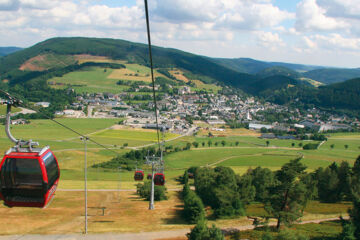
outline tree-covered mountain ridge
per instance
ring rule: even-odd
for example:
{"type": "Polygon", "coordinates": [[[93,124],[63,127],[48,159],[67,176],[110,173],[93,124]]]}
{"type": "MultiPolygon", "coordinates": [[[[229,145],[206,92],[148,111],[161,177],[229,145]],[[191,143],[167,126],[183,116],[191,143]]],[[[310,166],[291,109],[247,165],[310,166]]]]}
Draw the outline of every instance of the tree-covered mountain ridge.
{"type": "MultiPolygon", "coordinates": [[[[329,108],[360,109],[360,101],[354,101],[360,94],[358,87],[360,79],[360,69],[328,69],[321,67],[306,65],[268,62],[264,62],[251,59],[225,59],[211,58],[182,51],[176,49],[152,46],[154,67],[166,69],[174,68],[183,70],[189,79],[199,79],[204,82],[230,86],[241,89],[245,92],[281,104],[285,104],[297,101],[307,104],[329,108]],[[316,88],[301,79],[315,71],[320,71],[323,79],[327,70],[333,75],[337,71],[338,77],[344,70],[352,74],[343,74],[347,78],[340,80],[354,79],[352,80],[316,88]]],[[[146,44],[114,39],[73,37],[69,38],[52,38],[25,49],[21,50],[0,58],[0,79],[10,85],[23,84],[32,79],[37,79],[37,85],[45,89],[44,75],[55,75],[79,69],[80,62],[73,56],[88,56],[105,57],[112,60],[149,66],[148,49],[146,44]],[[30,69],[23,66],[30,62],[40,68],[30,69]]]]}
{"type": "Polygon", "coordinates": [[[5,56],[17,51],[22,50],[22,48],[16,47],[0,47],[0,57],[3,56],[5,56]]]}
{"type": "MultiPolygon", "coordinates": [[[[350,79],[360,77],[360,68],[349,69],[341,68],[330,68],[310,65],[260,61],[248,58],[211,58],[190,53],[171,48],[166,48],[153,46],[153,53],[154,63],[156,67],[177,67],[189,71],[194,74],[204,75],[208,77],[213,81],[218,81],[235,86],[242,86],[243,82],[247,84],[253,80],[253,75],[268,77],[276,75],[281,75],[300,78],[305,77],[326,84],[340,82],[350,79]]],[[[60,37],[46,40],[28,48],[15,52],[4,57],[0,58],[0,75],[18,68],[28,60],[43,54],[53,54],[62,56],[67,55],[87,54],[97,56],[104,56],[113,59],[125,60],[130,62],[148,65],[148,49],[146,44],[132,42],[123,40],[115,39],[72,37],[66,38],[60,37]]]]}

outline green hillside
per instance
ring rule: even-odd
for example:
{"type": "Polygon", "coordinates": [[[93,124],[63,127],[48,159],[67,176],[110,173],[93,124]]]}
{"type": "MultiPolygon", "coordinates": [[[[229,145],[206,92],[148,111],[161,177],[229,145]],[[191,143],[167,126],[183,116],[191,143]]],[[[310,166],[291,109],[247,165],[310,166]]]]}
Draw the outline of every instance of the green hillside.
{"type": "Polygon", "coordinates": [[[360,77],[360,68],[355,69],[351,69],[331,68],[328,68],[324,69],[318,69],[303,73],[303,76],[326,84],[341,82],[346,80],[360,77]]]}
{"type": "Polygon", "coordinates": [[[333,107],[337,108],[352,109],[360,110],[360,78],[353,79],[343,82],[319,87],[319,92],[318,96],[319,100],[324,107],[333,108],[333,107]]]}
{"type": "Polygon", "coordinates": [[[318,66],[305,65],[299,64],[295,64],[279,62],[268,62],[256,60],[249,58],[234,58],[230,59],[224,58],[211,58],[211,60],[218,64],[231,69],[235,71],[251,74],[256,74],[263,70],[267,68],[276,67],[282,67],[290,69],[297,72],[303,72],[310,71],[316,69],[320,69],[324,67],[318,66]]]}
{"type": "Polygon", "coordinates": [[[246,90],[251,93],[257,95],[261,96],[266,95],[263,91],[267,91],[271,92],[275,90],[284,88],[286,89],[288,88],[299,84],[299,82],[293,78],[285,76],[279,75],[271,76],[259,79],[250,85],[246,86],[246,90]]]}
{"type": "Polygon", "coordinates": [[[261,92],[262,97],[272,102],[279,104],[293,104],[298,107],[302,105],[310,107],[315,106],[328,110],[340,113],[347,113],[354,116],[360,117],[360,78],[349,80],[344,82],[323,86],[319,86],[318,88],[307,85],[299,85],[289,88],[280,88],[273,90],[269,89],[265,91],[261,92]]]}
{"type": "MultiPolygon", "coordinates": [[[[58,106],[53,107],[57,109],[72,101],[73,96],[68,96],[66,89],[70,87],[82,92],[108,91],[112,92],[128,88],[129,85],[115,85],[120,80],[141,81],[146,83],[148,76],[144,69],[148,69],[148,49],[146,44],[135,43],[123,40],[75,37],[73,38],[53,38],[37,44],[31,47],[0,58],[0,84],[2,89],[7,89],[31,101],[44,101],[57,102],[58,106]],[[92,73],[84,68],[96,66],[96,76],[103,76],[100,80],[89,77],[92,73]],[[89,82],[84,82],[83,76],[89,79],[89,82]],[[50,88],[48,82],[54,82],[50,88]]],[[[357,80],[346,82],[342,85],[326,86],[316,89],[306,82],[314,80],[323,82],[326,78],[328,82],[337,81],[358,74],[360,69],[319,69],[304,73],[297,72],[317,67],[295,64],[264,62],[248,59],[214,59],[185,52],[179,50],[153,46],[153,58],[156,70],[155,75],[162,78],[168,84],[175,85],[185,80],[200,88],[202,83],[209,84],[228,85],[277,103],[282,104],[292,103],[296,99],[302,104],[311,104],[326,108],[337,107],[343,109],[359,109],[357,98],[360,92],[353,87],[357,80]],[[181,73],[183,80],[176,79],[170,72],[175,70],[181,73]],[[304,79],[303,76],[307,76],[311,80],[305,81],[300,81],[296,79],[304,79]],[[319,73],[323,79],[319,79],[316,75],[309,74],[319,73]],[[257,75],[242,72],[258,73],[257,75]]]]}
{"type": "MultiPolygon", "coordinates": [[[[43,54],[73,55],[80,54],[85,54],[97,56],[105,56],[113,59],[124,60],[130,63],[135,63],[144,65],[148,65],[148,52],[147,45],[120,40],[110,39],[84,38],[53,38],[37,44],[33,46],[0,59],[0,74],[3,78],[9,75],[20,74],[18,70],[23,63],[30,59],[43,54]]],[[[255,78],[251,75],[237,72],[224,67],[217,64],[207,58],[173,49],[158,47],[153,46],[153,60],[156,67],[176,67],[189,72],[204,81],[211,82],[219,81],[234,86],[239,86],[246,82],[251,82],[255,78]]]]}
{"type": "Polygon", "coordinates": [[[284,67],[276,66],[277,67],[273,67],[267,68],[257,73],[257,76],[262,78],[274,76],[284,76],[292,78],[299,78],[301,75],[297,72],[288,68],[284,67]]]}
{"type": "Polygon", "coordinates": [[[15,47],[0,47],[0,56],[3,56],[8,55],[14,52],[21,50],[23,48],[15,47]]]}

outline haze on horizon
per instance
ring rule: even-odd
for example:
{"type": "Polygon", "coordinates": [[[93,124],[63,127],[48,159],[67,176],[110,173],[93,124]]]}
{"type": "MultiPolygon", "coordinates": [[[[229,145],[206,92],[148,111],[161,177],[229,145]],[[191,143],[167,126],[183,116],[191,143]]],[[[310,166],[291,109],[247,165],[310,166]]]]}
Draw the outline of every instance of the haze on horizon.
{"type": "MultiPolygon", "coordinates": [[[[326,66],[347,67],[360,67],[360,0],[236,0],[149,0],[150,8],[150,16],[153,44],[164,47],[169,47],[207,56],[232,58],[245,57],[268,61],[276,61],[326,66]]],[[[0,0],[0,32],[2,36],[7,36],[0,39],[0,46],[10,46],[27,47],[52,37],[60,37],[79,36],[123,39],[136,42],[146,42],[146,28],[144,14],[143,0],[0,0]]]]}

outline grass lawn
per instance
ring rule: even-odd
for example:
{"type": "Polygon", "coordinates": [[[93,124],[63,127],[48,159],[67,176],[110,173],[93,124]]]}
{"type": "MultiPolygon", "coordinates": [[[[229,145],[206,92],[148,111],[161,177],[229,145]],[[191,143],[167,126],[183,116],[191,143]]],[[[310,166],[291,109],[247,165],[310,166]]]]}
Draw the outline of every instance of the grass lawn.
{"type": "MultiPolygon", "coordinates": [[[[148,210],[148,202],[144,201],[133,192],[88,192],[88,229],[89,233],[113,232],[129,232],[152,231],[169,230],[173,229],[186,228],[187,226],[179,216],[179,212],[181,208],[181,203],[176,192],[169,192],[169,200],[155,203],[155,209],[150,213],[148,210]],[[103,216],[101,207],[106,207],[103,216]]],[[[59,234],[82,233],[84,230],[84,192],[71,192],[57,191],[54,200],[48,208],[42,210],[27,208],[7,208],[0,205],[0,214],[7,217],[2,219],[0,230],[1,234],[59,234]],[[20,220],[21,218],[21,224],[18,224],[20,220]]]]}
{"type": "MultiPolygon", "coordinates": [[[[181,218],[182,202],[179,197],[179,192],[168,191],[168,200],[159,202],[155,202],[155,210],[149,212],[148,207],[148,202],[138,197],[134,191],[121,192],[117,191],[101,192],[96,192],[90,191],[88,194],[88,233],[118,232],[138,232],[171,230],[188,228],[192,227],[181,218]]],[[[84,193],[81,191],[64,191],[58,190],[51,205],[47,208],[42,210],[29,208],[7,208],[0,205],[0,214],[7,217],[2,219],[0,230],[2,234],[61,234],[82,233],[84,230],[84,193]],[[21,224],[18,223],[21,218],[21,224]]],[[[233,219],[208,220],[209,225],[214,223],[221,228],[234,226],[249,225],[252,223],[245,217],[240,217],[233,219]]],[[[332,214],[336,212],[332,209],[339,209],[340,213],[346,211],[346,203],[343,207],[336,207],[332,205],[326,206],[332,214]]],[[[311,228],[296,225],[294,228],[304,231],[312,231],[315,226],[321,227],[321,225],[311,225],[311,228]]],[[[320,218],[325,218],[331,216],[324,212],[320,218]]],[[[338,231],[338,228],[329,227],[328,231],[338,231]]],[[[258,211],[251,216],[257,216],[263,213],[258,211]]],[[[255,205],[248,207],[248,213],[255,205]]]]}
{"type": "MultiPolygon", "coordinates": [[[[49,120],[29,120],[32,122],[30,124],[22,125],[16,125],[11,127],[11,131],[15,137],[23,139],[44,140],[63,140],[71,138],[80,138],[76,134],[49,120]]],[[[119,121],[116,119],[81,119],[61,118],[56,120],[65,125],[85,135],[110,127],[119,121]]],[[[4,126],[0,124],[0,136],[5,136],[4,126]]]]}
{"type": "MultiPolygon", "coordinates": [[[[305,151],[298,147],[299,142],[304,144],[308,141],[295,141],[295,147],[290,147],[293,141],[271,140],[268,148],[265,139],[260,139],[255,136],[245,136],[243,131],[239,131],[238,135],[232,134],[228,136],[210,138],[203,136],[186,136],[165,143],[174,147],[182,147],[195,141],[199,143],[199,147],[186,151],[181,151],[165,155],[165,164],[166,186],[169,190],[182,188],[177,179],[189,166],[230,166],[237,174],[243,174],[251,167],[267,167],[273,170],[277,170],[285,163],[303,154],[303,163],[308,166],[308,172],[321,166],[326,167],[334,161],[339,163],[344,160],[352,164],[358,155],[356,135],[336,135],[318,149],[305,151]],[[208,139],[214,142],[210,148],[207,144],[208,139]],[[343,148],[344,143],[348,145],[348,149],[343,148]],[[220,143],[225,140],[225,147],[220,143]],[[334,149],[329,146],[335,144],[334,149]],[[214,146],[217,141],[219,146],[214,146]],[[201,142],[205,142],[204,148],[201,142]],[[238,141],[238,146],[234,145],[238,141]]],[[[58,158],[61,170],[59,189],[53,202],[48,208],[43,210],[24,208],[16,208],[10,209],[0,206],[0,214],[8,217],[2,219],[3,223],[0,227],[1,234],[43,234],[80,233],[83,229],[83,192],[71,191],[63,191],[69,189],[82,189],[84,185],[84,145],[75,134],[47,120],[32,120],[29,125],[13,126],[12,131],[16,137],[29,138],[51,146],[58,158]],[[21,219],[22,225],[15,224],[21,219]]],[[[170,200],[157,203],[154,214],[148,214],[147,208],[148,203],[139,198],[132,192],[121,192],[119,201],[119,192],[89,192],[89,232],[127,232],[169,230],[190,227],[181,218],[182,203],[176,192],[169,191],[170,200]],[[106,207],[104,217],[99,207],[106,207]]],[[[156,142],[156,132],[152,130],[121,128],[109,128],[118,123],[117,119],[57,119],[62,123],[80,132],[109,147],[120,155],[131,150],[120,148],[124,143],[128,143],[129,147],[143,145],[156,142]]],[[[134,172],[115,169],[92,168],[91,165],[111,160],[116,154],[106,150],[88,141],[88,189],[134,189],[137,183],[133,179],[134,172]]],[[[337,217],[340,213],[345,215],[351,203],[331,204],[325,204],[312,201],[305,210],[304,220],[337,217]]],[[[209,224],[215,223],[221,227],[227,227],[251,224],[245,216],[233,219],[208,220],[209,224]]],[[[329,225],[323,224],[300,226],[295,227],[301,231],[310,231],[314,236],[324,228],[334,232],[338,231],[338,225],[329,225]]],[[[13,144],[5,137],[4,126],[0,126],[0,151],[5,151],[13,144]]],[[[251,204],[247,210],[249,215],[261,216],[265,213],[260,204],[251,204]]],[[[252,235],[258,232],[244,232],[244,237],[251,239],[257,239],[252,235]]],[[[142,166],[146,174],[151,172],[149,166],[142,166]]],[[[174,134],[166,134],[166,138],[170,139],[179,136],[174,134]]]]}
{"type": "MultiPolygon", "coordinates": [[[[141,129],[125,130],[121,129],[123,130],[108,130],[94,134],[92,135],[99,138],[101,138],[120,139],[131,140],[138,140],[143,141],[156,142],[157,140],[157,132],[154,130],[141,129]]],[[[165,140],[166,140],[179,136],[178,134],[168,133],[165,136],[165,140]]]]}
{"type": "MultiPolygon", "coordinates": [[[[5,115],[6,113],[7,106],[5,105],[0,105],[0,115],[5,115]]],[[[12,107],[11,109],[11,113],[13,113],[20,112],[21,110],[20,108],[12,107]]]]}
{"type": "MultiPolygon", "coordinates": [[[[125,64],[126,68],[127,69],[118,69],[114,70],[111,74],[107,76],[110,79],[124,80],[131,81],[138,81],[151,82],[150,72],[150,68],[146,66],[141,65],[137,64],[125,64]]],[[[162,77],[167,79],[169,78],[160,73],[156,71],[156,68],[154,72],[154,77],[162,77]]]]}

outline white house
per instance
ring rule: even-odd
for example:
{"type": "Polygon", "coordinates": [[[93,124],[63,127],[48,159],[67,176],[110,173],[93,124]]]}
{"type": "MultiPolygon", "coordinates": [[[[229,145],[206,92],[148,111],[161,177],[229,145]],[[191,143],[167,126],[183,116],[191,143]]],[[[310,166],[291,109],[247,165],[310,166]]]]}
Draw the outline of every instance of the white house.
{"type": "Polygon", "coordinates": [[[50,103],[48,102],[38,102],[33,105],[38,106],[45,108],[49,107],[50,103]]]}

